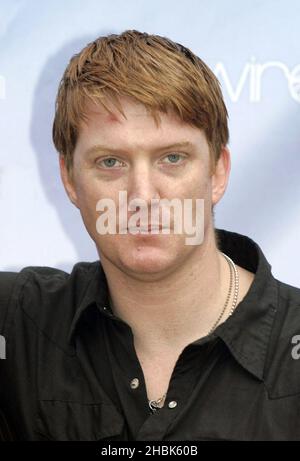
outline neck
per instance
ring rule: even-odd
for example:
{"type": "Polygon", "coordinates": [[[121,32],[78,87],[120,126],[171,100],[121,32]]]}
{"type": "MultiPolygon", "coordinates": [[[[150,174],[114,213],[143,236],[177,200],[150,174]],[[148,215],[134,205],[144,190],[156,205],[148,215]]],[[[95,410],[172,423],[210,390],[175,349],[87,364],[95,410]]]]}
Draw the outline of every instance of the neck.
{"type": "Polygon", "coordinates": [[[203,243],[175,272],[155,282],[143,281],[134,279],[114,266],[106,258],[100,258],[106,275],[114,313],[131,327],[136,347],[144,354],[152,355],[162,351],[180,350],[189,343],[206,335],[220,313],[225,303],[229,287],[230,274],[227,262],[216,246],[213,230],[206,237],[203,243]]]}

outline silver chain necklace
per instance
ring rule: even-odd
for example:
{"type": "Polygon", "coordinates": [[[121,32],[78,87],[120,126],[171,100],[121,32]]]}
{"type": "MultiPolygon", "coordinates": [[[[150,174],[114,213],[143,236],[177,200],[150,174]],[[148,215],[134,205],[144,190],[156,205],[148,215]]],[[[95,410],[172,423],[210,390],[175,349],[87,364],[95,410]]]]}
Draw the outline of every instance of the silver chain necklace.
{"type": "MultiPolygon", "coordinates": [[[[233,283],[233,274],[234,276],[234,292],[232,305],[229,313],[228,317],[230,317],[234,311],[236,306],[239,292],[239,275],[235,264],[230,257],[225,254],[226,253],[221,252],[227,261],[230,269],[230,284],[228,294],[223,308],[216,321],[210,329],[208,335],[212,333],[216,328],[221,320],[225,312],[229,302],[232,293],[233,283]]],[[[162,407],[159,406],[166,396],[166,392],[163,396],[156,400],[148,400],[148,404],[151,411],[153,413],[162,407]]]]}

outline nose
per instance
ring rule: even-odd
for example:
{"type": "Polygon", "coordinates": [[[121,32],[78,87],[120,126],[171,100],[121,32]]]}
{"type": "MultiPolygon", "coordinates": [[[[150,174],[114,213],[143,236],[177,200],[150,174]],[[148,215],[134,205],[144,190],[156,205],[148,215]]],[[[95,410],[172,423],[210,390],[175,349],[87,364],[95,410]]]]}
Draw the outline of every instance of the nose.
{"type": "Polygon", "coordinates": [[[145,159],[136,163],[134,167],[132,168],[131,173],[128,179],[128,188],[127,192],[128,200],[129,201],[136,199],[142,199],[147,205],[151,206],[151,199],[160,197],[160,193],[156,175],[151,166],[150,162],[145,159]]]}

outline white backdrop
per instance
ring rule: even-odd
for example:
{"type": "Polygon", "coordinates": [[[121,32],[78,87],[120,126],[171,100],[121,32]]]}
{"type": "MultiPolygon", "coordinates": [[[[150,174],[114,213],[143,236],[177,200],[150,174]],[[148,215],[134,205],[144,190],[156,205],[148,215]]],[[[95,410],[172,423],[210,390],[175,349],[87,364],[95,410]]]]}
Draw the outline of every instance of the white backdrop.
{"type": "Polygon", "coordinates": [[[51,140],[54,101],[58,83],[70,57],[90,41],[101,35],[133,29],[166,36],[190,48],[212,68],[220,80],[230,117],[230,148],[232,156],[231,178],[226,194],[216,209],[216,226],[248,235],[259,243],[272,266],[273,273],[279,280],[300,287],[300,179],[300,0],[212,0],[206,1],[194,0],[108,0],[0,0],[0,205],[1,215],[0,238],[0,270],[18,270],[27,265],[47,265],[69,270],[77,261],[95,261],[98,257],[96,250],[82,223],[78,210],[68,202],[60,180],[56,153],[51,140]]]}

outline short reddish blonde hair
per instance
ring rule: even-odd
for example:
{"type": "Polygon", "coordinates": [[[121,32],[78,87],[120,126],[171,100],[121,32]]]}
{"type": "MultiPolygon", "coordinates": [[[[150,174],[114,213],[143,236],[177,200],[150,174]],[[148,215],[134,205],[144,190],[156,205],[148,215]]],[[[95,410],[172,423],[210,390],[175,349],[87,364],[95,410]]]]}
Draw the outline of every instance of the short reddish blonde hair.
{"type": "Polygon", "coordinates": [[[107,111],[111,113],[105,101],[110,101],[124,115],[118,96],[127,96],[144,105],[154,118],[156,123],[160,123],[159,113],[173,112],[184,122],[204,130],[210,148],[212,171],[220,155],[222,147],[227,145],[229,139],[228,122],[228,115],[218,80],[207,65],[187,48],[165,37],[140,32],[136,30],[127,30],[118,35],[114,34],[101,37],[88,44],[82,51],[72,57],[61,79],[56,100],[55,115],[53,126],[53,141],[57,150],[65,159],[68,170],[72,169],[72,158],[78,137],[79,125],[87,116],[86,103],[90,101],[102,104],[107,111]]]}

